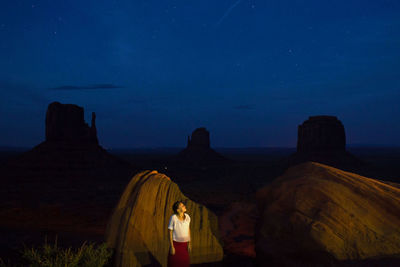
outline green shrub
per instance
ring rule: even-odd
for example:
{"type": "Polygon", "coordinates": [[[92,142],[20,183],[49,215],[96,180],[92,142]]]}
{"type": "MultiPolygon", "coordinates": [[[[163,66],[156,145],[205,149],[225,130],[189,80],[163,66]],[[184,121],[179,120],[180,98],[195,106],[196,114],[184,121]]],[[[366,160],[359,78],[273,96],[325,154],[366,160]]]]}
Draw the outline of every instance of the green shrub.
{"type": "Polygon", "coordinates": [[[1,257],[0,259],[0,267],[18,267],[18,265],[14,264],[12,264],[8,259],[7,265],[2,259],[1,257]]]}
{"type": "MultiPolygon", "coordinates": [[[[106,243],[102,243],[96,247],[94,243],[90,243],[84,242],[81,247],[74,249],[70,248],[64,249],[57,246],[57,236],[54,245],[47,244],[47,237],[45,243],[41,248],[28,248],[24,246],[24,249],[21,251],[23,266],[40,267],[98,267],[105,266],[109,261],[112,255],[112,250],[108,248],[106,243]]],[[[0,267],[11,267],[10,262],[7,266],[0,258],[0,267]]]]}

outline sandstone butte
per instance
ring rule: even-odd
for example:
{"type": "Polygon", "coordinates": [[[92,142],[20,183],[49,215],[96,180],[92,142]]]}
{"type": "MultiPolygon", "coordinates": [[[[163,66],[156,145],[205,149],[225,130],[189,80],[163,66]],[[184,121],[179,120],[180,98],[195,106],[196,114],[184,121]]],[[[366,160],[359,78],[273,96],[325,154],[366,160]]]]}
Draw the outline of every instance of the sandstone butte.
{"type": "Polygon", "coordinates": [[[389,183],[348,172],[315,162],[307,162],[292,167],[269,185],[260,189],[256,195],[260,216],[259,227],[256,244],[257,257],[264,255],[317,255],[323,255],[335,258],[337,260],[355,260],[394,257],[400,254],[400,190],[397,184],[389,183]]]}
{"type": "Polygon", "coordinates": [[[203,206],[192,201],[184,196],[176,183],[172,182],[170,178],[156,171],[142,171],[134,176],[126,187],[108,223],[106,231],[106,241],[109,246],[115,249],[115,266],[144,266],[150,264],[154,264],[158,266],[167,266],[167,259],[169,251],[168,228],[169,217],[173,214],[172,206],[175,201],[185,200],[188,214],[191,218],[190,226],[192,242],[192,251],[189,255],[192,264],[221,261],[223,257],[223,251],[218,230],[218,219],[216,215],[203,206]]]}

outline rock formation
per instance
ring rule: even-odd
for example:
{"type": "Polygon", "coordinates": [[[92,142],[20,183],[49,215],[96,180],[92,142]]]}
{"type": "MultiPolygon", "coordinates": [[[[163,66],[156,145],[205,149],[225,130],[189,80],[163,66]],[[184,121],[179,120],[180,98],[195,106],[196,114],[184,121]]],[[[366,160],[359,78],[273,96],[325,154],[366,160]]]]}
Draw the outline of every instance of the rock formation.
{"type": "MultiPolygon", "coordinates": [[[[109,153],[98,144],[95,123],[95,116],[93,112],[91,128],[84,122],[83,109],[75,105],[55,103],[49,104],[46,116],[46,140],[27,151],[7,160],[4,166],[0,166],[0,200],[1,206],[0,210],[1,226],[5,229],[30,229],[27,235],[30,239],[38,239],[42,230],[59,234],[67,233],[71,241],[92,239],[102,241],[109,214],[117,202],[124,187],[135,172],[130,164],[109,153]]],[[[24,243],[27,237],[14,239],[24,243]]],[[[3,244],[7,239],[0,233],[3,244]]],[[[40,244],[44,239],[40,238],[40,244]]]]}
{"type": "Polygon", "coordinates": [[[46,141],[51,142],[64,142],[75,143],[90,144],[88,143],[98,144],[97,133],[95,123],[95,112],[92,113],[92,124],[90,128],[84,120],[84,112],[83,108],[73,104],[62,104],[58,102],[53,102],[48,107],[46,115],[46,141]]]}
{"type": "Polygon", "coordinates": [[[400,253],[400,189],[384,182],[337,169],[326,165],[314,162],[306,162],[292,167],[266,187],[259,190],[256,195],[261,218],[258,224],[258,231],[256,241],[256,250],[259,263],[265,262],[273,258],[282,266],[291,259],[295,262],[299,259],[316,260],[332,259],[337,260],[355,260],[368,259],[376,257],[389,257],[400,253]]]}
{"type": "Polygon", "coordinates": [[[206,128],[202,127],[194,130],[192,134],[192,137],[188,136],[188,141],[187,148],[191,148],[208,149],[210,148],[210,135],[206,128]]]}
{"type": "Polygon", "coordinates": [[[304,121],[301,125],[298,126],[298,131],[297,152],[306,152],[321,151],[334,150],[345,151],[345,147],[346,143],[344,125],[334,116],[311,116],[308,120],[304,121]]]}
{"type": "Polygon", "coordinates": [[[187,212],[191,217],[191,224],[192,252],[190,256],[192,264],[221,261],[223,256],[223,251],[219,240],[218,225],[218,218],[205,207],[192,201],[184,196],[177,185],[167,176],[156,171],[144,171],[135,175],[126,187],[109,221],[106,232],[106,240],[109,246],[115,249],[115,266],[167,266],[167,258],[169,249],[168,232],[167,226],[170,217],[173,213],[172,208],[173,203],[178,200],[186,200],[187,212]]]}
{"type": "Polygon", "coordinates": [[[254,236],[256,222],[258,221],[258,212],[256,203],[242,200],[242,201],[231,202],[230,204],[219,217],[220,230],[221,234],[221,238],[224,244],[224,250],[226,254],[241,255],[245,257],[254,258],[256,257],[255,251],[254,236]]]}
{"type": "Polygon", "coordinates": [[[188,138],[187,147],[178,154],[178,159],[189,163],[202,164],[206,164],[216,162],[220,162],[226,160],[224,157],[215,151],[210,147],[210,135],[206,128],[202,127],[194,130],[191,137],[189,135],[188,138]]]}
{"type": "Polygon", "coordinates": [[[86,180],[90,175],[99,179],[110,175],[110,171],[114,173],[124,169],[126,170],[130,168],[129,164],[110,154],[102,147],[98,143],[96,126],[95,125],[95,112],[92,113],[92,122],[90,128],[84,120],[84,113],[83,108],[72,104],[62,104],[58,102],[52,102],[48,107],[46,114],[46,140],[11,161],[6,162],[11,175],[22,177],[38,177],[42,178],[47,177],[53,179],[66,176],[75,177],[82,177],[86,180]]]}
{"type": "Polygon", "coordinates": [[[346,137],[343,123],[334,116],[320,115],[322,116],[311,116],[298,127],[297,151],[289,157],[288,165],[291,166],[302,162],[313,161],[348,170],[354,170],[363,165],[363,163],[346,150],[346,137]]]}

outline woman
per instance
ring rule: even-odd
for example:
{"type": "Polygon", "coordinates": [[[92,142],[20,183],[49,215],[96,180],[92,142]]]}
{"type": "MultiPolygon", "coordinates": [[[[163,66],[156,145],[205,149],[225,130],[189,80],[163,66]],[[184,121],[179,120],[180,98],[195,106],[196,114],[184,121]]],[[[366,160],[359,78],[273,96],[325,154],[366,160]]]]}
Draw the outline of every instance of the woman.
{"type": "Polygon", "coordinates": [[[168,256],[168,267],[190,267],[190,261],[188,252],[191,251],[190,222],[190,216],[186,213],[186,206],[182,201],[178,201],[173,204],[172,210],[173,208],[174,214],[170,218],[168,227],[169,231],[170,250],[168,256]]]}

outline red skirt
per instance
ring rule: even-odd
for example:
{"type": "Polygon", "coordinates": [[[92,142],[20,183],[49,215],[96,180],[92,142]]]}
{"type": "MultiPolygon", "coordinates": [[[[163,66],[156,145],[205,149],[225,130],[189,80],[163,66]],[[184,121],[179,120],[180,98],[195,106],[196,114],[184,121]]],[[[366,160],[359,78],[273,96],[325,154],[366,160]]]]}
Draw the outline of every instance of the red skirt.
{"type": "Polygon", "coordinates": [[[189,267],[190,265],[190,261],[188,251],[188,242],[179,242],[173,241],[173,244],[175,249],[175,253],[173,256],[169,251],[168,256],[168,267],[189,267]]]}

